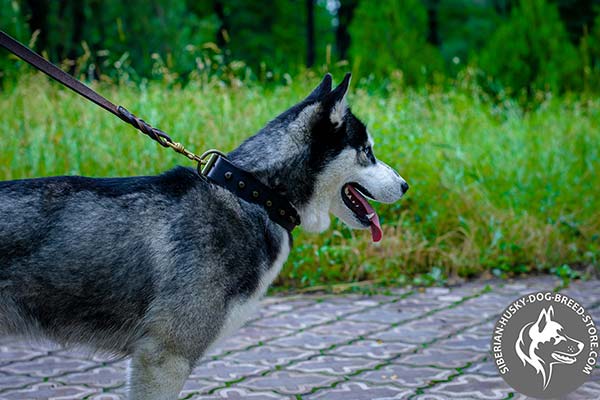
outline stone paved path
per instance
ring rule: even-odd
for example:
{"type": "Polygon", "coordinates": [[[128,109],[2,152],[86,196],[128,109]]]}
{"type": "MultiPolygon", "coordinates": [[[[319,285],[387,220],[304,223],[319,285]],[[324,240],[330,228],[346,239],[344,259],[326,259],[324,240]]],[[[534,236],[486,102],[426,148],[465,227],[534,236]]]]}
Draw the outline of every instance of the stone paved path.
{"type": "MultiPolygon", "coordinates": [[[[451,289],[431,288],[423,291],[403,289],[394,290],[388,295],[298,296],[289,298],[275,297],[266,299],[259,315],[207,357],[193,372],[185,386],[182,399],[342,399],[349,400],[402,399],[434,400],[443,399],[522,399],[526,398],[513,392],[498,375],[489,355],[491,331],[496,318],[511,301],[528,292],[556,288],[559,282],[551,277],[540,277],[512,282],[472,283],[451,289]]],[[[104,400],[124,398],[127,362],[88,357],[80,352],[54,348],[42,344],[34,345],[7,339],[0,341],[0,399],[85,399],[104,400]]],[[[583,303],[600,323],[600,281],[574,282],[565,292],[583,303]]],[[[572,400],[600,398],[600,374],[597,370],[590,380],[568,398],[572,400]]]]}

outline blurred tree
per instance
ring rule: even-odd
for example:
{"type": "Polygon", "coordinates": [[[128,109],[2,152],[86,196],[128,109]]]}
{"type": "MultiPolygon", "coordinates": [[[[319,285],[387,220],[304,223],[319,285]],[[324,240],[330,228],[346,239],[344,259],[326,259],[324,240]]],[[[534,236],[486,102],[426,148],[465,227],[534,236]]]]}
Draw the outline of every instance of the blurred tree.
{"type": "Polygon", "coordinates": [[[407,0],[402,2],[390,1],[382,1],[375,7],[368,1],[361,1],[356,9],[350,28],[351,38],[350,54],[355,67],[365,76],[372,74],[380,79],[387,77],[393,70],[402,70],[405,82],[411,85],[419,85],[429,81],[434,71],[443,71],[443,62],[438,50],[427,42],[428,28],[427,11],[423,3],[419,0],[407,0]]]}
{"type": "Polygon", "coordinates": [[[427,7],[428,25],[428,34],[427,39],[429,43],[435,46],[440,46],[440,38],[438,26],[438,19],[440,0],[424,0],[427,7]]]}
{"type": "Polygon", "coordinates": [[[194,55],[186,45],[199,46],[208,41],[212,41],[219,22],[213,14],[201,20],[195,13],[190,13],[185,2],[174,2],[166,0],[131,0],[126,3],[114,1],[88,0],[26,0],[24,4],[23,15],[29,16],[31,29],[39,33],[35,48],[39,51],[45,51],[53,62],[60,62],[66,59],[72,60],[71,72],[75,71],[76,67],[88,66],[95,76],[99,76],[105,70],[119,69],[137,72],[144,76],[151,76],[158,59],[176,72],[184,74],[194,67],[194,55]]]}
{"type": "Polygon", "coordinates": [[[549,3],[544,0],[522,0],[511,11],[509,19],[498,28],[480,54],[477,65],[499,84],[500,88],[490,87],[494,90],[510,89],[514,91],[538,89],[559,91],[578,89],[581,85],[580,62],[578,52],[570,42],[565,28],[560,18],[556,4],[549,3]]]}
{"type": "MultiPolygon", "coordinates": [[[[27,25],[19,2],[14,0],[0,0],[0,28],[10,35],[27,44],[31,39],[31,35],[27,25]]],[[[0,48],[0,81],[2,81],[17,73],[15,62],[8,57],[8,52],[4,48],[0,48]]]]}
{"type": "Polygon", "coordinates": [[[440,51],[449,66],[449,70],[455,72],[464,67],[473,53],[479,51],[486,43],[501,21],[496,12],[497,0],[484,0],[476,2],[472,0],[441,0],[438,5],[439,23],[440,51]]]}
{"type": "Polygon", "coordinates": [[[577,45],[584,33],[585,26],[589,28],[592,26],[594,19],[594,6],[600,6],[600,0],[557,0],[557,2],[561,18],[564,22],[570,39],[573,44],[577,45]]]}
{"type": "Polygon", "coordinates": [[[314,16],[315,0],[305,0],[306,2],[307,17],[306,28],[306,66],[309,68],[313,66],[315,61],[315,49],[314,26],[315,28],[314,16]]]}
{"type": "Polygon", "coordinates": [[[349,31],[349,27],[353,18],[355,9],[358,4],[358,0],[340,0],[339,5],[336,11],[337,18],[336,37],[336,46],[339,59],[344,60],[348,59],[348,52],[350,45],[351,39],[349,31]]]}
{"type": "Polygon", "coordinates": [[[600,14],[598,14],[593,22],[591,30],[588,34],[584,28],[584,34],[582,37],[580,45],[580,50],[583,60],[585,89],[588,90],[593,89],[600,90],[600,14]]]}

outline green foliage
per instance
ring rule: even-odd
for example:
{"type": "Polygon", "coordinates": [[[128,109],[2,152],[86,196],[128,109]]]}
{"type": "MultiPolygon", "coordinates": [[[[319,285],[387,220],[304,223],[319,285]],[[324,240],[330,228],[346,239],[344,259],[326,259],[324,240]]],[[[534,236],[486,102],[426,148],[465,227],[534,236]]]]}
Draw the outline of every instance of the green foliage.
{"type": "Polygon", "coordinates": [[[455,71],[461,70],[475,52],[481,51],[501,20],[495,10],[493,1],[452,0],[441,0],[438,7],[439,19],[439,33],[441,40],[440,50],[450,70],[455,71]]]}
{"type": "MultiPolygon", "coordinates": [[[[268,3],[237,0],[170,1],[166,0],[132,0],[126,3],[115,0],[0,0],[0,21],[2,27],[71,73],[89,80],[110,80],[123,83],[140,82],[145,79],[163,80],[169,84],[216,80],[234,85],[249,79],[264,82],[287,82],[304,68],[311,53],[315,55],[314,68],[354,70],[355,76],[373,82],[371,88],[387,88],[390,81],[402,85],[421,86],[427,83],[454,85],[453,78],[471,74],[473,69],[480,68],[481,84],[501,100],[508,94],[529,102],[544,93],[583,90],[586,94],[600,90],[600,24],[591,0],[576,2],[572,0],[386,0],[375,2],[364,0],[275,0],[268,3]],[[314,9],[314,29],[308,29],[308,7],[314,9]],[[309,40],[309,31],[314,31],[314,40],[309,40]]],[[[0,79],[15,78],[24,64],[3,56],[0,60],[0,79]]]]}
{"type": "Polygon", "coordinates": [[[570,42],[565,28],[559,16],[557,6],[544,0],[522,0],[513,9],[508,20],[499,27],[479,56],[478,65],[494,82],[490,87],[497,92],[505,90],[511,92],[542,90],[551,90],[556,92],[568,90],[575,90],[581,87],[581,66],[578,52],[570,42]]]}
{"type": "MultiPolygon", "coordinates": [[[[298,67],[306,62],[307,45],[306,30],[307,12],[303,1],[274,0],[267,6],[262,2],[251,2],[240,0],[228,0],[224,2],[225,23],[228,39],[227,48],[233,58],[244,60],[263,78],[269,78],[274,71],[279,74],[296,71],[298,67]]],[[[318,39],[318,45],[316,51],[317,64],[325,62],[325,50],[327,45],[333,43],[333,36],[331,28],[331,17],[325,7],[325,2],[315,2],[315,35],[318,39]]]]}
{"type": "Polygon", "coordinates": [[[218,22],[212,15],[202,18],[188,10],[185,2],[180,1],[174,2],[166,0],[130,0],[126,2],[111,2],[110,6],[106,2],[93,0],[87,1],[69,0],[61,2],[50,2],[46,21],[45,32],[46,38],[44,46],[52,60],[59,61],[66,59],[77,60],[77,65],[84,68],[84,72],[92,78],[103,75],[114,75],[115,70],[120,78],[128,80],[134,78],[138,75],[162,77],[161,65],[166,65],[171,73],[185,74],[196,67],[197,49],[202,47],[204,43],[213,41],[218,22]]]}
{"type": "MultiPolygon", "coordinates": [[[[548,97],[534,110],[525,112],[510,99],[501,104],[486,99],[475,85],[444,89],[390,91],[389,96],[369,95],[364,88],[353,88],[349,101],[354,111],[365,121],[375,139],[377,156],[398,170],[412,187],[402,201],[391,205],[375,204],[384,228],[383,241],[374,245],[368,232],[351,230],[337,220],[320,236],[295,230],[294,247],[277,284],[298,287],[344,282],[375,281],[383,284],[412,283],[427,285],[488,273],[504,277],[525,273],[550,272],[562,277],[580,276],[581,266],[600,268],[600,146],[600,102],[597,98],[581,101],[572,98],[548,97]]],[[[109,114],[38,74],[23,77],[0,94],[0,107],[6,116],[0,119],[0,131],[11,133],[4,137],[0,154],[0,180],[64,174],[99,176],[147,175],[162,172],[178,164],[188,164],[186,159],[157,145],[109,114]]],[[[262,85],[225,88],[220,82],[192,82],[181,89],[153,81],[143,86],[95,84],[95,88],[198,152],[211,147],[229,151],[287,107],[304,97],[319,78],[308,73],[292,80],[291,85],[267,88],[262,85]]]]}
{"type": "Polygon", "coordinates": [[[402,75],[406,83],[410,85],[421,85],[431,80],[433,72],[443,72],[442,59],[437,49],[426,42],[428,25],[427,11],[421,0],[408,0],[403,2],[391,1],[379,2],[376,7],[370,1],[363,1],[359,3],[350,27],[351,41],[350,53],[355,69],[363,76],[374,75],[381,79],[388,76],[395,71],[402,71],[402,75]]]}
{"type": "MultiPolygon", "coordinates": [[[[13,0],[0,0],[0,25],[1,29],[10,35],[25,43],[28,43],[30,37],[30,33],[22,13],[20,2],[13,0]]],[[[14,62],[8,59],[9,53],[1,47],[0,49],[0,81],[9,78],[15,78],[18,71],[13,67],[14,62]]]]}
{"type": "Polygon", "coordinates": [[[584,84],[586,91],[593,89],[600,90],[600,14],[594,19],[592,30],[588,34],[587,30],[581,40],[580,47],[580,51],[582,58],[584,77],[584,84]]]}

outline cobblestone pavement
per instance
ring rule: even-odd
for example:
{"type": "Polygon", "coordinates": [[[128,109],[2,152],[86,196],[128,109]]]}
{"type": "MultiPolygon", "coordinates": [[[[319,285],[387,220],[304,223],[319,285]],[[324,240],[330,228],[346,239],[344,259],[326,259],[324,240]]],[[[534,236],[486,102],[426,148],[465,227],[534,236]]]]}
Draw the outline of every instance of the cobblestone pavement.
{"type": "MultiPolygon", "coordinates": [[[[185,385],[182,399],[343,399],[347,400],[400,399],[436,400],[441,399],[522,399],[526,397],[513,392],[498,375],[489,354],[492,327],[498,316],[511,301],[528,292],[557,288],[558,281],[550,276],[509,282],[471,283],[451,289],[431,288],[425,290],[393,289],[386,295],[323,295],[267,298],[258,316],[205,358],[195,369],[185,385]]],[[[42,344],[33,345],[6,339],[0,342],[0,399],[84,399],[107,400],[124,398],[127,361],[108,360],[42,344]]],[[[565,292],[583,303],[598,322],[600,318],[600,281],[574,282],[565,292]]],[[[572,400],[600,398],[600,373],[596,372],[589,381],[568,397],[572,400]]]]}

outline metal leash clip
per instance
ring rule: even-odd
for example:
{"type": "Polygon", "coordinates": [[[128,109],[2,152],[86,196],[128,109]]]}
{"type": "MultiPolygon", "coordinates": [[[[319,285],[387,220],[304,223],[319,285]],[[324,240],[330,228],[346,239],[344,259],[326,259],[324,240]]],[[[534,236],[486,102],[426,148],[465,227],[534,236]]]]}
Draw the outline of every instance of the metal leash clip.
{"type": "Polygon", "coordinates": [[[219,157],[227,158],[226,154],[218,150],[214,149],[209,149],[202,154],[199,158],[198,167],[198,172],[202,177],[206,177],[207,175],[213,167],[219,157]]]}

